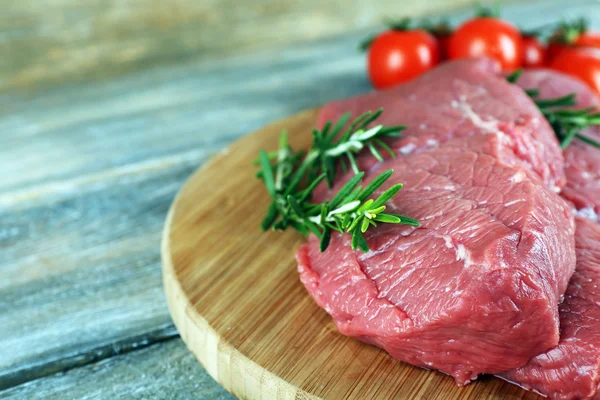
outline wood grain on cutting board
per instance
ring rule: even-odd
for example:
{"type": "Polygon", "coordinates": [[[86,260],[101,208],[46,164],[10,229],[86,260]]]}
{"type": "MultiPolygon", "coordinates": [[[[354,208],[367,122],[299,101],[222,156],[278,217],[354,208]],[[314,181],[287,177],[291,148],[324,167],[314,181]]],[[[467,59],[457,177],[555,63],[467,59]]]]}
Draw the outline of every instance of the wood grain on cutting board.
{"type": "Polygon", "coordinates": [[[537,399],[537,396],[494,378],[487,378],[463,388],[456,387],[453,379],[437,372],[419,369],[393,359],[382,350],[339,334],[329,316],[315,304],[299,281],[294,254],[303,238],[293,231],[260,233],[259,225],[269,200],[262,183],[255,178],[252,163],[260,148],[276,149],[279,133],[284,127],[288,130],[292,147],[308,148],[317,110],[309,110],[278,122],[240,140],[221,153],[192,176],[177,197],[170,211],[163,236],[163,270],[166,295],[171,313],[183,340],[210,374],[237,397],[245,399],[310,399],[314,398],[349,399],[537,399]]]}

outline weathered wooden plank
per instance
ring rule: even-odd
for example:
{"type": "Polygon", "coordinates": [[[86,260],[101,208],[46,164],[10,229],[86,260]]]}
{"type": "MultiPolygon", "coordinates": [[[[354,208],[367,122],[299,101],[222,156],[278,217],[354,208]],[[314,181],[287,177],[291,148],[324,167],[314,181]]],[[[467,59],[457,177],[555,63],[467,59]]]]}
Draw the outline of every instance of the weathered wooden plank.
{"type": "Polygon", "coordinates": [[[191,155],[181,154],[177,161],[157,163],[152,169],[133,168],[129,171],[112,170],[112,177],[107,176],[96,182],[76,188],[76,192],[58,192],[44,196],[41,201],[13,205],[0,210],[0,322],[3,331],[0,337],[0,388],[102,358],[147,342],[175,336],[162,291],[160,263],[160,238],[165,216],[174,195],[183,181],[202,159],[203,151],[191,155]]]}
{"type": "Polygon", "coordinates": [[[186,399],[228,400],[234,398],[217,384],[206,374],[179,338],[167,342],[151,346],[139,351],[110,358],[104,361],[31,382],[0,392],[0,399],[54,400],[77,399],[84,400],[107,399],[151,399],[155,400],[186,399]]]}
{"type": "Polygon", "coordinates": [[[113,343],[102,341],[83,348],[78,348],[67,353],[59,353],[53,358],[42,358],[19,368],[14,368],[3,371],[0,377],[0,390],[11,387],[46,376],[85,365],[124,353],[128,353],[155,343],[160,343],[165,340],[175,338],[179,335],[172,323],[168,322],[149,331],[141,331],[135,336],[121,338],[117,337],[113,343]]]}
{"type": "Polygon", "coordinates": [[[252,1],[220,0],[174,0],[166,2],[147,0],[123,0],[108,2],[101,0],[61,0],[44,3],[43,7],[34,2],[1,0],[0,8],[0,91],[12,87],[29,88],[40,85],[68,81],[83,81],[121,74],[144,66],[171,62],[185,58],[203,58],[245,50],[269,47],[323,36],[377,24],[383,16],[418,15],[434,10],[438,12],[474,2],[474,0],[430,0],[424,3],[407,0],[383,0],[372,2],[353,0],[324,2],[316,0],[304,1],[256,0],[252,1]]]}
{"type": "MultiPolygon", "coordinates": [[[[58,190],[56,183],[130,163],[174,154],[192,148],[200,149],[218,143],[222,145],[270,121],[331,100],[369,90],[369,85],[365,75],[363,55],[355,51],[356,44],[366,33],[362,31],[314,43],[298,45],[279,51],[269,51],[233,57],[225,61],[200,62],[169,68],[152,70],[102,84],[61,88],[33,97],[17,94],[0,103],[0,164],[3,174],[0,184],[0,193],[34,187],[38,190],[58,190]]],[[[564,16],[588,15],[596,23],[600,22],[600,7],[588,0],[573,1],[566,11],[560,1],[538,3],[534,6],[506,7],[504,12],[508,18],[531,28],[547,21],[547,15],[564,16]]],[[[462,20],[470,11],[452,15],[452,21],[462,20]]]]}

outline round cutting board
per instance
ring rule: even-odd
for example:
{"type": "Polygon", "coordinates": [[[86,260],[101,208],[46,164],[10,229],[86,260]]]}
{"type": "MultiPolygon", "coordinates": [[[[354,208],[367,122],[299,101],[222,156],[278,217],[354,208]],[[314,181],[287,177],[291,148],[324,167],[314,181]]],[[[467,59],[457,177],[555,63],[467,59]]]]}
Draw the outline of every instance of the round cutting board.
{"type": "Polygon", "coordinates": [[[170,312],[183,340],[212,377],[238,398],[249,399],[539,399],[536,395],[489,376],[464,388],[456,388],[453,379],[438,372],[423,370],[395,360],[382,350],[339,334],[329,316],[314,303],[299,280],[294,255],[303,238],[294,231],[261,233],[259,225],[268,204],[268,196],[261,182],[254,177],[257,168],[251,164],[261,148],[276,149],[281,129],[288,129],[291,144],[296,148],[308,148],[317,109],[303,112],[270,125],[240,140],[210,161],[192,176],[175,199],[165,226],[162,249],[164,284],[170,312]]]}

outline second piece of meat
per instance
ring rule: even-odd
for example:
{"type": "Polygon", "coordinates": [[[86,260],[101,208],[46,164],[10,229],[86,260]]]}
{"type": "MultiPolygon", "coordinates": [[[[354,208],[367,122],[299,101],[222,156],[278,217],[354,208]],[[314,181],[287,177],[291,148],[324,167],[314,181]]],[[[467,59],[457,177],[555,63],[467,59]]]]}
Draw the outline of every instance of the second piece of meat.
{"type": "MultiPolygon", "coordinates": [[[[600,277],[600,224],[598,224],[598,214],[600,210],[600,150],[576,140],[565,150],[567,183],[562,194],[566,198],[571,201],[578,214],[576,234],[577,264],[576,271],[569,283],[564,303],[560,307],[561,338],[558,346],[543,354],[536,356],[524,367],[504,373],[501,377],[529,389],[534,390],[556,400],[593,399],[600,399],[600,290],[598,284],[600,277]]],[[[517,83],[525,88],[534,88],[540,90],[541,98],[553,98],[573,93],[577,95],[577,106],[582,108],[599,105],[600,101],[589,87],[575,78],[551,70],[529,70],[524,73],[517,83]]],[[[582,132],[588,136],[600,141],[600,127],[591,127],[582,132]]]]}

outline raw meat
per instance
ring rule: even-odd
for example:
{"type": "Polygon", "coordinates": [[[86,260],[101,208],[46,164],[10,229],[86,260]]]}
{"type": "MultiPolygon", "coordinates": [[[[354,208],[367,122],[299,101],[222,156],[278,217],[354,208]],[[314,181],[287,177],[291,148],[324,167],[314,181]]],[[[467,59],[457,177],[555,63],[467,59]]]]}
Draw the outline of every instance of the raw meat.
{"type": "MultiPolygon", "coordinates": [[[[525,93],[514,85],[509,84],[501,74],[497,64],[488,59],[473,59],[447,63],[408,83],[389,89],[331,103],[322,108],[316,125],[321,126],[328,120],[336,120],[344,113],[348,111],[357,116],[367,111],[383,107],[385,111],[376,123],[387,125],[405,124],[408,128],[403,132],[404,138],[391,143],[397,154],[407,154],[438,146],[451,138],[493,133],[502,136],[504,145],[496,149],[501,153],[493,155],[506,163],[522,165],[526,171],[537,176],[553,190],[558,191],[565,184],[563,155],[552,130],[535,105],[525,93]]],[[[360,166],[366,170],[375,160],[371,157],[364,157],[360,166]]]]}
{"type": "MultiPolygon", "coordinates": [[[[391,212],[409,215],[421,221],[421,228],[396,225],[382,225],[365,233],[371,251],[366,254],[351,250],[348,235],[334,235],[328,250],[320,254],[317,239],[313,237],[297,253],[298,267],[302,281],[319,306],[331,314],[340,332],[383,348],[396,358],[424,367],[438,369],[453,376],[460,385],[466,384],[480,373],[495,373],[523,365],[532,357],[558,344],[558,306],[575,266],[573,218],[570,208],[554,191],[562,180],[562,159],[554,135],[532,103],[521,90],[499,78],[493,65],[485,61],[463,61],[442,66],[407,85],[380,94],[337,103],[323,111],[332,117],[349,108],[356,114],[372,107],[385,106],[386,124],[406,123],[406,137],[391,144],[405,156],[379,163],[363,156],[362,166],[369,166],[366,181],[387,169],[394,169],[393,181],[405,183],[405,187],[390,203],[391,212]]],[[[336,183],[339,188],[347,176],[336,183]]]]}
{"type": "Polygon", "coordinates": [[[368,179],[388,169],[394,169],[393,180],[406,185],[391,202],[389,211],[409,215],[422,222],[421,228],[384,224],[364,234],[371,249],[367,254],[351,250],[348,235],[334,236],[327,252],[320,253],[317,239],[313,237],[296,253],[302,281],[319,306],[331,314],[340,332],[383,348],[396,358],[420,366],[438,369],[455,377],[458,384],[466,384],[480,373],[497,373],[526,363],[529,358],[556,345],[559,339],[557,306],[573,271],[575,262],[571,211],[567,204],[538,181],[528,179],[522,168],[505,165],[490,155],[464,149],[479,148],[484,140],[491,146],[501,146],[500,139],[494,135],[455,139],[437,148],[382,163],[371,170],[368,179]]]}
{"type": "MultiPolygon", "coordinates": [[[[597,220],[600,213],[600,149],[594,148],[579,141],[575,140],[564,152],[567,183],[561,194],[574,204],[582,216],[597,220]]],[[[555,71],[538,69],[525,71],[517,83],[524,88],[538,88],[541,92],[541,97],[546,98],[557,97],[571,93],[577,93],[578,108],[584,108],[592,106],[596,107],[600,105],[600,100],[588,86],[577,79],[555,71]]],[[[582,131],[586,135],[600,142],[600,127],[596,126],[582,131]]]]}
{"type": "MultiPolygon", "coordinates": [[[[568,181],[563,193],[564,197],[572,201],[581,217],[577,219],[576,240],[577,264],[576,271],[569,283],[564,303],[560,307],[561,338],[559,345],[546,353],[533,358],[525,367],[502,374],[503,378],[557,400],[580,399],[600,399],[600,289],[598,285],[600,278],[600,227],[597,223],[600,203],[600,150],[576,141],[565,150],[566,170],[568,181]]],[[[526,88],[537,88],[541,90],[542,97],[549,98],[561,96],[570,93],[577,93],[577,100],[580,107],[597,106],[600,102],[590,89],[580,81],[557,72],[545,70],[532,70],[524,73],[518,84],[526,88]]],[[[600,128],[590,128],[584,134],[600,139],[600,128]]]]}
{"type": "Polygon", "coordinates": [[[525,367],[505,373],[502,377],[523,387],[535,391],[556,400],[567,400],[600,399],[600,286],[600,227],[598,223],[582,218],[577,218],[576,241],[577,266],[566,293],[564,303],[560,305],[561,338],[559,345],[546,353],[533,358],[525,367]]]}

